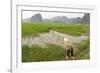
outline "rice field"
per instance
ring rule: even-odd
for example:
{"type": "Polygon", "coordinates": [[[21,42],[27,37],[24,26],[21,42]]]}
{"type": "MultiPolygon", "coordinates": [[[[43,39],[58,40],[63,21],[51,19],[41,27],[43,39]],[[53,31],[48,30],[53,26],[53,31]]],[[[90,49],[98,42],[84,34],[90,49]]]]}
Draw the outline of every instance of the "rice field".
{"type": "Polygon", "coordinates": [[[22,23],[22,35],[23,37],[26,36],[30,35],[35,36],[37,36],[39,33],[48,32],[50,31],[50,29],[60,32],[71,35],[76,36],[78,36],[87,32],[88,28],[89,27],[85,24],[69,24],[55,23],[22,23]]]}

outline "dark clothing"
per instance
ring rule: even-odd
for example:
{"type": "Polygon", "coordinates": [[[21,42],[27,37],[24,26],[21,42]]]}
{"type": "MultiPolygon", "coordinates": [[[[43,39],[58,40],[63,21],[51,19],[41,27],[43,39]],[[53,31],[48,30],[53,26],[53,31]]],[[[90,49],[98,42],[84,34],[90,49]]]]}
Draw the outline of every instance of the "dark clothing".
{"type": "Polygon", "coordinates": [[[67,56],[69,57],[74,56],[73,51],[73,47],[70,47],[67,51],[67,56]]]}

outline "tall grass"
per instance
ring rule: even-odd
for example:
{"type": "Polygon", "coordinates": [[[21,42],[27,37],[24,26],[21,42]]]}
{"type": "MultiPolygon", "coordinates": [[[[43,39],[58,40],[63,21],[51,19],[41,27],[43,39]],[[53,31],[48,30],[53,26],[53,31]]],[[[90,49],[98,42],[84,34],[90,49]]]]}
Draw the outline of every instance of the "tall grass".
{"type": "MultiPolygon", "coordinates": [[[[24,46],[22,48],[22,62],[33,62],[48,61],[60,61],[65,59],[67,53],[65,49],[60,46],[48,44],[47,47],[43,48],[37,45],[33,45],[32,47],[24,46]]],[[[84,60],[82,59],[86,60],[84,59],[90,59],[90,50],[89,43],[89,39],[87,40],[85,40],[80,43],[74,46],[77,48],[77,52],[75,53],[75,57],[79,60],[84,60]]]]}
{"type": "Polygon", "coordinates": [[[88,39],[86,40],[84,40],[80,43],[76,45],[76,47],[78,50],[75,54],[75,56],[79,59],[90,59],[90,40],[88,39]]]}
{"type": "Polygon", "coordinates": [[[33,45],[31,48],[27,46],[23,46],[22,49],[22,62],[33,62],[46,61],[53,61],[64,60],[66,56],[66,50],[63,48],[59,46],[55,45],[50,45],[50,44],[45,48],[43,48],[36,45],[33,45]]]}

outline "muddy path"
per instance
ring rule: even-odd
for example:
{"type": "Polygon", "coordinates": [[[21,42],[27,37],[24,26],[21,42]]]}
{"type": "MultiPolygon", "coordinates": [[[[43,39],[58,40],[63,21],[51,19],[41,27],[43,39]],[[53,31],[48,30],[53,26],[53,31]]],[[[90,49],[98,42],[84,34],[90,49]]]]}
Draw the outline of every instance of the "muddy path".
{"type": "Polygon", "coordinates": [[[22,38],[22,45],[26,45],[30,46],[34,44],[37,45],[44,47],[47,45],[45,44],[52,44],[59,45],[63,46],[64,42],[63,44],[65,38],[69,40],[67,41],[70,41],[72,43],[79,43],[83,40],[87,39],[89,37],[87,36],[82,36],[84,35],[78,36],[74,36],[62,33],[54,31],[49,31],[51,32],[44,33],[40,33],[39,36],[34,37],[30,36],[22,38]]]}

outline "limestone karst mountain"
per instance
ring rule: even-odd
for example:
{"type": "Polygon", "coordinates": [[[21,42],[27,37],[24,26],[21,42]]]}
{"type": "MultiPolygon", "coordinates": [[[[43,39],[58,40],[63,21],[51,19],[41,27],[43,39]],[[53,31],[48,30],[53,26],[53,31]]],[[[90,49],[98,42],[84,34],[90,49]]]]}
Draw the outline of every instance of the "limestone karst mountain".
{"type": "Polygon", "coordinates": [[[41,14],[38,13],[34,15],[30,18],[31,22],[42,22],[43,20],[41,14]]]}
{"type": "Polygon", "coordinates": [[[90,24],[90,13],[85,13],[85,14],[82,19],[82,22],[80,23],[86,24],[90,24]]]}

